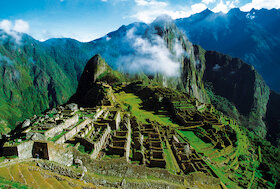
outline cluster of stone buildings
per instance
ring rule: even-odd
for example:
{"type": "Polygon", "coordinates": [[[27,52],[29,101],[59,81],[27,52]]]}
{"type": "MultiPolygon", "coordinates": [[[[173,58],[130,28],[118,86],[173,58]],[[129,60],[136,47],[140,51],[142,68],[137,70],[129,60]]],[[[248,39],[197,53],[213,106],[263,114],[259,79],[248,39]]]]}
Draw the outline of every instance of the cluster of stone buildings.
{"type": "Polygon", "coordinates": [[[165,168],[166,166],[166,162],[163,150],[163,143],[162,139],[161,134],[157,125],[153,123],[145,124],[139,124],[136,119],[132,119],[132,130],[133,152],[132,159],[133,161],[137,161],[141,164],[144,164],[150,167],[154,167],[165,168]]]}
{"type": "Polygon", "coordinates": [[[73,154],[69,145],[72,145],[77,147],[82,146],[86,151],[90,153],[90,157],[94,159],[107,141],[111,132],[111,128],[118,128],[120,119],[120,110],[109,111],[105,108],[80,108],[79,110],[76,104],[70,104],[63,107],[61,106],[46,113],[46,115],[39,117],[35,116],[30,120],[26,121],[13,133],[7,139],[4,143],[1,149],[1,156],[17,156],[20,158],[37,158],[46,159],[69,165],[73,164],[73,154]]]}
{"type": "Polygon", "coordinates": [[[186,174],[190,172],[196,172],[198,171],[206,173],[208,175],[216,176],[214,172],[212,170],[197,153],[194,149],[190,147],[189,143],[184,142],[180,142],[178,138],[174,135],[172,139],[172,150],[180,167],[182,171],[186,174]]]}
{"type": "MultiPolygon", "coordinates": [[[[175,114],[178,120],[184,123],[184,127],[172,128],[168,126],[163,126],[148,120],[146,124],[139,123],[136,118],[109,103],[104,104],[95,108],[80,108],[75,104],[70,104],[63,107],[61,106],[48,112],[43,116],[34,117],[30,120],[23,123],[20,128],[4,143],[1,153],[2,156],[17,156],[20,158],[38,158],[52,160],[67,165],[73,164],[73,154],[70,149],[75,148],[83,153],[88,154],[90,159],[101,159],[105,156],[125,157],[128,162],[132,161],[149,167],[166,168],[168,161],[172,161],[182,170],[176,173],[187,173],[199,171],[211,175],[216,176],[212,170],[186,140],[183,142],[176,130],[196,130],[200,138],[207,143],[212,143],[216,148],[220,149],[231,148],[233,143],[227,134],[225,127],[219,120],[217,116],[207,111],[198,111],[196,106],[189,102],[174,101],[175,114]],[[169,157],[176,157],[170,160],[169,157]],[[169,150],[167,146],[171,146],[169,150]],[[170,153],[167,158],[167,153],[170,153]]],[[[196,105],[203,109],[201,105],[196,105]]]]}

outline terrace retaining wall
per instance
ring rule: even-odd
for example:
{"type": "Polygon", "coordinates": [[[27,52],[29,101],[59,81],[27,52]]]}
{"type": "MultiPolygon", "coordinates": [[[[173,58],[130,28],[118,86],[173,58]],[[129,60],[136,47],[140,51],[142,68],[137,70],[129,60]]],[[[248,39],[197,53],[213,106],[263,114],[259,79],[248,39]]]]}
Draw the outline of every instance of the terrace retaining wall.
{"type": "Polygon", "coordinates": [[[62,144],[66,142],[68,140],[72,138],[82,129],[86,127],[86,126],[92,122],[92,120],[91,119],[87,119],[81,123],[77,126],[75,127],[71,130],[60,137],[55,143],[58,144],[62,144]]]}
{"type": "Polygon", "coordinates": [[[71,126],[71,125],[75,125],[79,120],[79,116],[77,115],[74,116],[65,120],[64,123],[62,123],[51,129],[50,129],[44,133],[47,138],[51,137],[51,138],[55,136],[55,134],[56,134],[63,131],[63,129],[65,129],[71,126]]]}

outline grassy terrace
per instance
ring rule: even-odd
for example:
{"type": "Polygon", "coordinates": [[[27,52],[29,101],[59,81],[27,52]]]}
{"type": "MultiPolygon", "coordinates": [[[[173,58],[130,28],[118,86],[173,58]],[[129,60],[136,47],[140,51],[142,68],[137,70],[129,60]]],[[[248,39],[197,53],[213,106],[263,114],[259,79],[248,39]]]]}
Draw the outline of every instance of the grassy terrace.
{"type": "Polygon", "coordinates": [[[61,133],[55,136],[50,140],[54,142],[56,141],[66,133],[68,132],[66,131],[62,131],[61,133]]]}
{"type": "Polygon", "coordinates": [[[0,177],[0,188],[15,188],[26,189],[31,188],[31,187],[24,185],[18,182],[8,180],[0,177]]]}
{"type": "MultiPolygon", "coordinates": [[[[86,182],[57,174],[56,171],[52,172],[41,168],[36,166],[36,162],[32,161],[28,161],[24,162],[20,162],[6,166],[0,166],[0,188],[62,188],[96,188],[93,183],[86,182]]],[[[146,178],[137,178],[130,176],[121,177],[125,175],[117,176],[112,176],[104,174],[100,174],[96,172],[87,172],[85,177],[93,178],[94,183],[104,183],[104,181],[111,183],[121,183],[124,177],[127,183],[133,183],[144,184],[148,182],[155,184],[170,184],[176,188],[185,188],[183,183],[179,183],[170,180],[149,176],[146,178]]],[[[74,175],[82,171],[73,167],[67,167],[71,171],[73,171],[74,175]]],[[[66,167],[61,166],[62,168],[66,167]]]]}
{"type": "Polygon", "coordinates": [[[74,179],[51,172],[38,167],[35,162],[20,162],[22,163],[17,163],[9,165],[4,167],[0,166],[0,188],[23,188],[21,189],[30,188],[62,188],[60,189],[67,188],[73,188],[73,186],[78,186],[75,188],[95,188],[94,184],[89,183],[85,183],[77,179],[74,179]]]}
{"type": "MultiPolygon", "coordinates": [[[[64,130],[59,134],[50,139],[51,141],[55,142],[56,141],[66,133],[68,132],[64,130]]],[[[85,120],[80,117],[76,125],[74,126],[72,126],[68,127],[72,129],[71,130],[80,124],[85,120]]]]}
{"type": "Polygon", "coordinates": [[[208,156],[215,151],[212,144],[203,142],[200,138],[195,135],[193,131],[183,131],[177,130],[177,133],[185,140],[189,142],[192,146],[198,153],[202,153],[207,156],[208,156]]]}
{"type": "Polygon", "coordinates": [[[147,123],[146,120],[147,119],[157,122],[162,125],[167,125],[175,127],[178,127],[178,125],[173,123],[170,118],[170,117],[163,115],[158,115],[154,112],[149,111],[142,109],[141,105],[142,101],[141,99],[132,93],[131,93],[119,92],[121,93],[116,93],[115,95],[117,99],[120,103],[124,109],[128,109],[128,107],[130,107],[130,111],[139,121],[143,123],[147,123]]]}
{"type": "MultiPolygon", "coordinates": [[[[190,143],[190,144],[198,153],[202,153],[206,156],[209,156],[210,154],[215,153],[215,150],[214,150],[212,145],[204,142],[199,138],[191,131],[183,131],[177,130],[177,132],[182,138],[184,140],[190,143]]],[[[238,188],[237,183],[235,183],[228,178],[227,176],[218,166],[207,160],[205,162],[218,176],[221,180],[222,182],[226,184],[228,188],[238,188]]]]}
{"type": "Polygon", "coordinates": [[[168,171],[175,174],[180,172],[180,168],[179,165],[178,165],[174,155],[171,148],[170,144],[169,144],[167,139],[166,138],[165,136],[164,139],[165,137],[165,142],[163,142],[163,148],[164,148],[163,150],[165,155],[166,163],[166,167],[168,171]]]}
{"type": "Polygon", "coordinates": [[[240,128],[238,125],[231,124],[223,118],[221,120],[224,125],[229,125],[236,132],[237,138],[237,147],[231,150],[223,151],[215,150],[213,145],[210,143],[206,143],[203,141],[191,131],[183,131],[177,130],[177,133],[181,136],[183,140],[188,141],[191,145],[197,152],[202,153],[207,157],[208,157],[212,160],[205,160],[205,163],[218,175],[222,182],[226,184],[228,188],[238,188],[238,183],[242,183],[249,188],[252,184],[256,176],[255,172],[258,166],[258,162],[254,158],[250,158],[245,161],[241,161],[237,158],[242,155],[249,156],[248,150],[250,146],[250,144],[246,135],[240,128]],[[232,159],[228,162],[227,169],[223,164],[228,158],[232,159]],[[238,166],[242,164],[247,169],[243,170],[238,166]],[[231,177],[239,182],[234,182],[228,177],[231,177]],[[228,170],[231,168],[235,170],[234,172],[228,170]],[[249,182],[246,184],[247,180],[249,182]]]}

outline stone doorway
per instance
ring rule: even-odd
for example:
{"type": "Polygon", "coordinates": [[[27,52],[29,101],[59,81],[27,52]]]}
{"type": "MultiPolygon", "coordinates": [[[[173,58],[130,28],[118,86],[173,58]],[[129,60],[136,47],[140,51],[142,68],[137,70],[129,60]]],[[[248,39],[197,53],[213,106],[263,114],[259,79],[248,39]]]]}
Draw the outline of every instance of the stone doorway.
{"type": "Polygon", "coordinates": [[[33,158],[44,159],[45,159],[49,160],[48,149],[47,143],[38,142],[34,142],[32,153],[33,158]]]}

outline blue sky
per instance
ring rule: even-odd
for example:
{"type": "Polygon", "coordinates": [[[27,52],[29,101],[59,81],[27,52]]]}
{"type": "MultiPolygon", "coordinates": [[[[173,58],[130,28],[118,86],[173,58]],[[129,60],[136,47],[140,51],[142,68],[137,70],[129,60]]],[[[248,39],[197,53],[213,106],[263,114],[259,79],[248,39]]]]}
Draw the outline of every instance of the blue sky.
{"type": "Polygon", "coordinates": [[[152,21],[158,16],[162,14],[167,14],[174,18],[178,18],[187,17],[191,15],[202,11],[207,8],[215,12],[221,11],[225,13],[231,8],[238,7],[244,11],[248,11],[252,8],[260,9],[261,8],[280,8],[280,0],[173,0],[175,1],[167,0],[0,0],[0,28],[8,31],[11,30],[27,33],[40,41],[55,37],[70,37],[82,41],[89,41],[104,36],[109,32],[117,29],[122,25],[126,25],[133,22],[140,21],[148,23],[152,21]]]}

